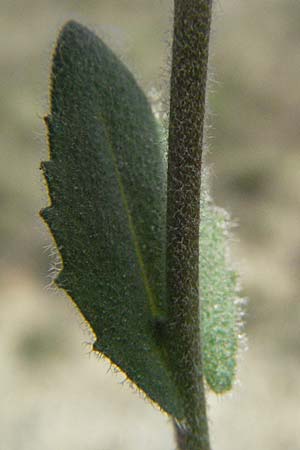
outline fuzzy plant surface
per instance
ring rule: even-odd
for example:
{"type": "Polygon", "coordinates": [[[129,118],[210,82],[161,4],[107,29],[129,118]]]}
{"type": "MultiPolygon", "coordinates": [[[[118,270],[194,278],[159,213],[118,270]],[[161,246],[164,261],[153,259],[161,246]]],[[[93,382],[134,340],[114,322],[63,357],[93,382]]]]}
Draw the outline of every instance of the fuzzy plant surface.
{"type": "MultiPolygon", "coordinates": [[[[168,283],[168,213],[169,190],[168,170],[165,160],[166,144],[161,135],[161,129],[152,112],[150,104],[131,73],[115,54],[91,30],[71,20],[61,29],[53,56],[50,95],[50,112],[45,119],[48,131],[49,160],[41,163],[48,189],[51,204],[40,212],[53,235],[63,266],[54,282],[67,293],[92,329],[95,336],[93,349],[106,357],[116,366],[152,401],[174,419],[178,448],[185,450],[207,450],[209,446],[207,431],[195,431],[185,388],[187,370],[182,359],[182,345],[178,350],[171,341],[174,330],[168,283]],[[189,435],[194,433],[198,436],[189,440],[189,435]]],[[[194,242],[200,244],[197,263],[201,298],[198,317],[192,318],[199,329],[194,335],[202,338],[198,358],[203,367],[198,374],[200,382],[204,374],[208,386],[218,394],[229,390],[235,377],[238,340],[239,309],[237,305],[236,275],[228,265],[228,219],[225,213],[211,204],[205,175],[198,203],[202,218],[194,242]]]]}

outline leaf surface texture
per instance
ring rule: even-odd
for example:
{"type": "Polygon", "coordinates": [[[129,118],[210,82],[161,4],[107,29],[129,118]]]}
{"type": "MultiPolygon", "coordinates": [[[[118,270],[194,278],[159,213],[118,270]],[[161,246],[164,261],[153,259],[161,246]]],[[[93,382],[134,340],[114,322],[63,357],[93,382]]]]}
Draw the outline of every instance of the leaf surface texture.
{"type": "Polygon", "coordinates": [[[126,67],[96,35],[76,22],[68,22],[61,31],[53,58],[51,81],[51,110],[47,119],[50,159],[42,164],[52,203],[40,213],[51,229],[64,265],[55,282],[67,292],[91,326],[96,336],[94,349],[107,357],[117,366],[160,407],[178,419],[182,418],[182,408],[169,366],[167,357],[158,337],[156,324],[166,312],[165,277],[165,167],[156,122],[145,96],[126,67]]]}

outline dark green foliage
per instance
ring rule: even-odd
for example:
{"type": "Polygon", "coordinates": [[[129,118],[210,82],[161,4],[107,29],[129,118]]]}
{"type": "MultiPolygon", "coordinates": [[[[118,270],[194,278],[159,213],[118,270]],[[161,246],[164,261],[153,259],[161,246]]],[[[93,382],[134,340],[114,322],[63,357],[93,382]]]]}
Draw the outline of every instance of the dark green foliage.
{"type": "Polygon", "coordinates": [[[161,341],[163,321],[166,312],[165,295],[165,177],[157,126],[146,98],[127,69],[93,32],[74,22],[68,22],[60,33],[54,56],[51,80],[51,113],[46,119],[49,132],[50,160],[42,164],[52,204],[41,213],[51,230],[62,258],[63,268],[55,282],[70,295],[96,334],[94,349],[106,356],[123,371],[140,388],[166,411],[177,418],[182,418],[182,407],[161,341]]]}
{"type": "MultiPolygon", "coordinates": [[[[51,79],[51,111],[46,120],[50,150],[50,160],[42,164],[52,204],[41,212],[53,235],[62,259],[63,267],[56,280],[57,285],[67,292],[91,326],[96,336],[94,350],[106,356],[116,365],[141,389],[164,410],[179,420],[186,416],[182,405],[185,394],[182,379],[173,362],[181,356],[175,341],[170,344],[169,325],[173,323],[171,305],[167,305],[166,282],[166,249],[167,171],[165,153],[166,137],[161,125],[157,124],[145,96],[128,70],[102,41],[86,28],[74,22],[68,22],[61,31],[54,54],[51,79]]],[[[235,375],[238,334],[238,312],[236,304],[236,277],[227,262],[228,219],[223,211],[214,207],[208,197],[207,176],[203,176],[201,189],[200,256],[200,290],[201,294],[203,366],[206,382],[217,394],[230,389],[235,375]]],[[[198,326],[198,303],[190,319],[198,326]]],[[[184,357],[178,364],[186,371],[184,357]]],[[[197,367],[200,361],[190,360],[197,367]]]]}

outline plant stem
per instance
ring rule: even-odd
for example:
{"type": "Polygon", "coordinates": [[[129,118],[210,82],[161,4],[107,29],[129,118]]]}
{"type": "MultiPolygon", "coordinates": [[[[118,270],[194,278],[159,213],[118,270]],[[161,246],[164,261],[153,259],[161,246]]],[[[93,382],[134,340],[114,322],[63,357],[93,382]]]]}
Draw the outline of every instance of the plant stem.
{"type": "Polygon", "coordinates": [[[167,220],[167,278],[169,313],[168,334],[169,353],[177,384],[184,400],[185,422],[175,425],[178,449],[183,450],[210,450],[201,355],[201,348],[199,290],[199,238],[201,169],[206,93],[208,56],[212,0],[174,0],[174,28],[172,54],[168,164],[167,220]]]}

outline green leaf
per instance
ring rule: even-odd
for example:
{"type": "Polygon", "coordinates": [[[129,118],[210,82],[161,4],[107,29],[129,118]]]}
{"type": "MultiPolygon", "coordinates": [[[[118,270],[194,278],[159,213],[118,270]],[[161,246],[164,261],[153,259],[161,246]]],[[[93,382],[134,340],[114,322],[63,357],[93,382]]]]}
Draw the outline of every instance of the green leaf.
{"type": "Polygon", "coordinates": [[[61,31],[54,54],[51,79],[51,112],[46,119],[50,150],[50,160],[42,164],[52,204],[40,212],[53,234],[64,266],[55,282],[68,293],[92,328],[96,336],[94,349],[107,357],[116,365],[141,389],[164,410],[179,419],[183,416],[181,403],[162,343],[161,326],[166,311],[165,278],[165,168],[156,123],[145,96],[128,70],[104,43],[89,30],[75,22],[68,22],[61,31]]]}
{"type": "MultiPolygon", "coordinates": [[[[205,169],[202,171],[200,209],[201,213],[199,246],[200,244],[199,278],[202,316],[201,320],[202,328],[202,351],[204,375],[208,386],[216,393],[220,394],[231,390],[236,376],[237,359],[240,337],[242,301],[239,296],[238,275],[232,268],[232,264],[230,260],[230,244],[231,234],[230,230],[231,224],[229,214],[223,209],[215,206],[209,194],[209,171],[205,169]]],[[[160,129],[161,137],[165,150],[167,147],[167,132],[161,123],[160,129]]]]}
{"type": "Polygon", "coordinates": [[[228,214],[224,210],[213,205],[208,192],[207,174],[203,173],[201,199],[200,250],[200,286],[202,303],[203,325],[203,356],[204,374],[208,385],[215,393],[222,393],[231,389],[235,377],[239,335],[240,305],[237,289],[237,275],[231,268],[228,252],[229,254],[230,223],[228,214]]]}

